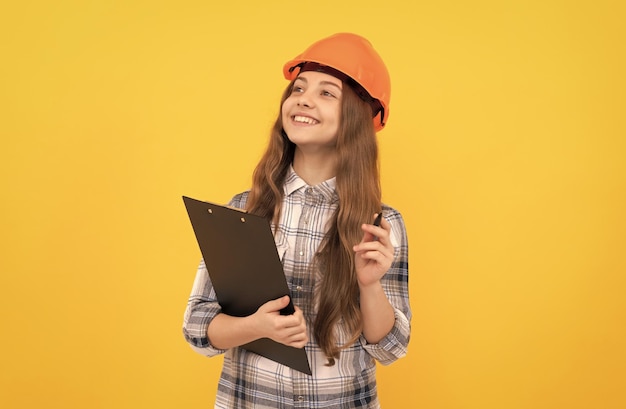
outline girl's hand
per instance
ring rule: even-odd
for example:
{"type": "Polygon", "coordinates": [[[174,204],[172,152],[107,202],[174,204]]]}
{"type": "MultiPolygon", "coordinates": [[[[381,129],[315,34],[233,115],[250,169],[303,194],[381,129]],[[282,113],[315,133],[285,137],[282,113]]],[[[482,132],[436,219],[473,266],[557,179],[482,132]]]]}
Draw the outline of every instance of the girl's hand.
{"type": "Polygon", "coordinates": [[[302,312],[300,308],[295,305],[295,313],[291,315],[281,315],[279,311],[289,304],[289,296],[285,296],[278,299],[269,301],[261,306],[253,315],[253,322],[261,338],[268,338],[285,345],[297,348],[302,348],[308,341],[306,323],[302,312]]]}
{"type": "Polygon", "coordinates": [[[369,224],[363,224],[362,227],[364,234],[362,241],[353,247],[355,254],[355,263],[356,271],[359,287],[363,288],[378,283],[383,276],[390,268],[394,257],[394,248],[391,242],[390,237],[391,226],[383,217],[381,223],[380,227],[369,224]]]}

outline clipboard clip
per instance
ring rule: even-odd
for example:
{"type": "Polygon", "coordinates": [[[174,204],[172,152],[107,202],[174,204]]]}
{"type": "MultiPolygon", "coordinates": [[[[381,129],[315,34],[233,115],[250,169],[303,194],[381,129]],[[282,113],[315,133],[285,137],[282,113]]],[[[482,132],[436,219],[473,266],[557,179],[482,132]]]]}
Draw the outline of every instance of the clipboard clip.
{"type": "MultiPolygon", "coordinates": [[[[226,208],[237,211],[241,213],[247,214],[248,213],[247,210],[238,208],[236,207],[225,205],[218,205],[214,203],[210,202],[206,202],[206,203],[224,208],[226,208]]],[[[211,208],[210,207],[206,210],[208,210],[208,213],[212,214],[213,212],[211,208]]],[[[244,221],[246,220],[241,220],[244,221]]]]}

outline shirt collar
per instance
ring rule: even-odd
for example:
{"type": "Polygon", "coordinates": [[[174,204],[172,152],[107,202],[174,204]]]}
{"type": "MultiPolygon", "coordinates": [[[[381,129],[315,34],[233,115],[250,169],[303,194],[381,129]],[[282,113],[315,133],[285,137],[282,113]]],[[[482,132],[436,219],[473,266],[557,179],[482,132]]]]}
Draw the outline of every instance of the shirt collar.
{"type": "Polygon", "coordinates": [[[284,192],[286,196],[288,196],[301,189],[311,188],[323,196],[329,201],[333,201],[337,199],[336,188],[336,177],[327,180],[315,186],[310,186],[301,178],[297,174],[290,164],[289,170],[284,183],[284,192]]]}

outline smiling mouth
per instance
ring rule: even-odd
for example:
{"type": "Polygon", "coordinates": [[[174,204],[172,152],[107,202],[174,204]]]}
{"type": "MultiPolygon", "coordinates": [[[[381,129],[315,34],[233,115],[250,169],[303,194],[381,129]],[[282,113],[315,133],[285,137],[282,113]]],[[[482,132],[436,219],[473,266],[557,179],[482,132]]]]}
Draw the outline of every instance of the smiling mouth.
{"type": "Polygon", "coordinates": [[[295,122],[308,124],[310,125],[314,125],[320,122],[310,117],[296,115],[296,116],[293,117],[293,121],[295,122]]]}

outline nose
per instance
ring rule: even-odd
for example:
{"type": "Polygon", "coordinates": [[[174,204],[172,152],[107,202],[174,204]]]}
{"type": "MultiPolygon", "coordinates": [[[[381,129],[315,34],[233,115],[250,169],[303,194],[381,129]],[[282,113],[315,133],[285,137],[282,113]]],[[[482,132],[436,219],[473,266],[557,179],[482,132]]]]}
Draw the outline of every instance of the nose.
{"type": "Polygon", "coordinates": [[[297,102],[298,107],[299,106],[307,107],[309,108],[313,106],[312,97],[311,99],[310,95],[308,91],[303,91],[303,92],[299,94],[297,102]]]}

